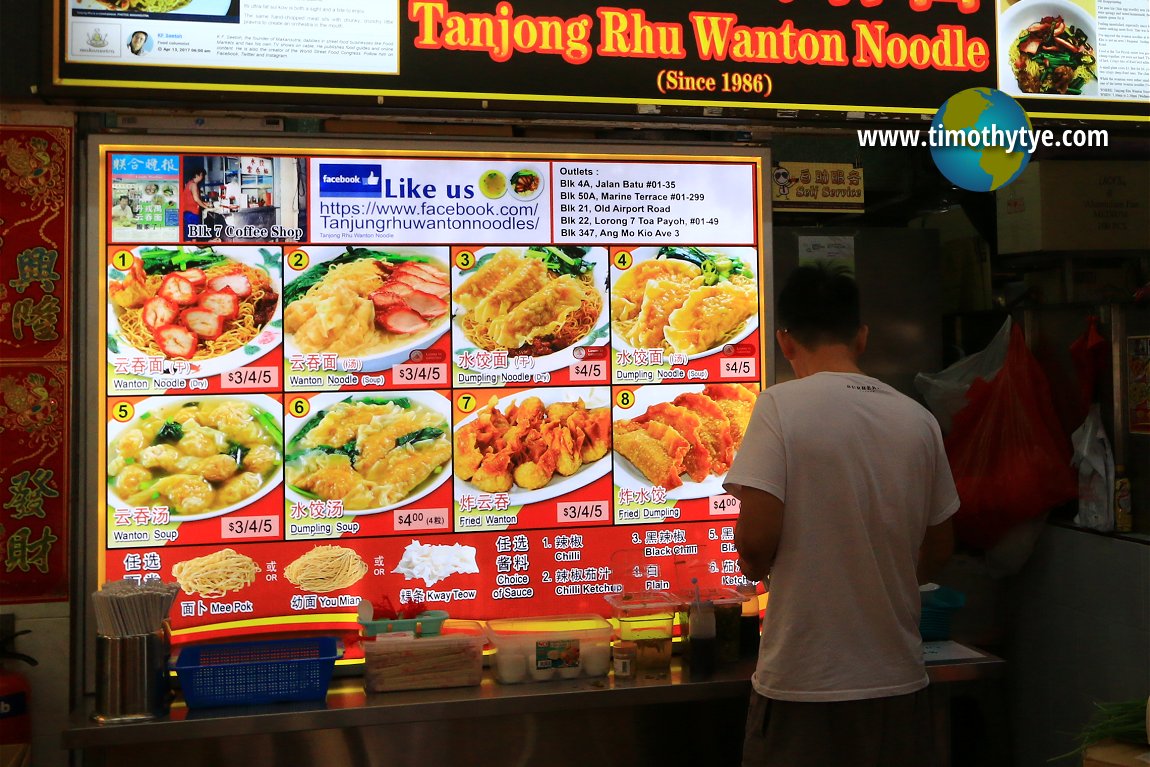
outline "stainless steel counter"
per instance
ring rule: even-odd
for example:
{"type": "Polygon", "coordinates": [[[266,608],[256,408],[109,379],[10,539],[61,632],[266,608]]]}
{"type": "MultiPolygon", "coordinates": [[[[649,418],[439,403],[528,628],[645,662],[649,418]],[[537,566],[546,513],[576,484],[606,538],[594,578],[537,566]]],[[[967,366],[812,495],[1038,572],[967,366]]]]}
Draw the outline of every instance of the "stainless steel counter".
{"type": "MultiPolygon", "coordinates": [[[[675,720],[708,720],[726,744],[738,749],[753,660],[722,668],[706,680],[694,680],[675,658],[670,674],[661,678],[577,680],[502,686],[486,675],[479,687],[365,695],[358,677],[335,679],[324,704],[290,704],[190,711],[177,703],[170,717],[158,721],[118,725],[99,725],[90,719],[91,702],[72,716],[72,727],[63,733],[65,748],[87,752],[84,764],[142,764],[161,759],[165,767],[187,764],[262,764],[261,758],[283,758],[282,754],[323,754],[323,763],[402,764],[410,762],[409,752],[444,757],[502,742],[520,750],[525,736],[558,727],[575,737],[558,744],[535,740],[527,764],[588,764],[589,751],[608,743],[613,753],[656,754],[675,733],[675,720]],[[671,727],[661,732],[650,729],[653,718],[671,727]],[[597,745],[589,743],[581,733],[597,733],[597,745]],[[348,763],[332,755],[342,750],[348,763]]],[[[952,684],[996,677],[1004,673],[1005,663],[995,656],[982,654],[975,658],[934,660],[926,663],[935,693],[943,696],[952,684]]],[[[490,764],[514,764],[503,750],[490,764]]],[[[965,655],[970,650],[959,645],[957,652],[965,655]]]]}

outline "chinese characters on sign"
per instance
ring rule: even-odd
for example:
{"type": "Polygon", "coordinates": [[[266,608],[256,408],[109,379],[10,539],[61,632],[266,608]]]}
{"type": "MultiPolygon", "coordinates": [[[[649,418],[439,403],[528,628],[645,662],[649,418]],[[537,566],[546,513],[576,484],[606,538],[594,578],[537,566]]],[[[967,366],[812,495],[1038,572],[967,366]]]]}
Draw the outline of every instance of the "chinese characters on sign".
{"type": "Polygon", "coordinates": [[[0,603],[59,601],[68,599],[68,502],[71,479],[69,404],[71,370],[69,321],[71,230],[71,129],[58,127],[0,126],[0,209],[6,211],[0,223],[0,436],[5,460],[0,461],[0,603]]]}

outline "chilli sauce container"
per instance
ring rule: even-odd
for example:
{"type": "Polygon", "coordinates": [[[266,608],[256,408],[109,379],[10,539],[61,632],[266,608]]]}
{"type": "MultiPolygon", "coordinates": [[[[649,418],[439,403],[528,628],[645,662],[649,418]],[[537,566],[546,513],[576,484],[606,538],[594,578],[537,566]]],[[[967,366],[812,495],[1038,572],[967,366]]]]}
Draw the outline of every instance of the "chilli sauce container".
{"type": "Polygon", "coordinates": [[[635,669],[639,672],[662,674],[669,671],[672,654],[675,617],[682,600],[667,592],[657,591],[629,592],[607,595],[606,599],[612,606],[619,625],[619,638],[621,642],[634,642],[636,647],[635,669]]]}

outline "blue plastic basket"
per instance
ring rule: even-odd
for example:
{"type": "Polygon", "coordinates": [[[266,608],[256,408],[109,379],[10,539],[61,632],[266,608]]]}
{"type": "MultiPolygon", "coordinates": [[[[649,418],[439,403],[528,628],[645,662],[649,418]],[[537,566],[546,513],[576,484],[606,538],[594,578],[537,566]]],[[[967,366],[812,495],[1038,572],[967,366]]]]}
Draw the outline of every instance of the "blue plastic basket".
{"type": "Polygon", "coordinates": [[[193,709],[237,705],[254,705],[292,701],[321,701],[325,699],[337,656],[337,641],[332,637],[307,638],[193,646],[182,649],[174,665],[188,707],[193,709]]]}
{"type": "Polygon", "coordinates": [[[953,613],[965,605],[965,596],[962,592],[946,587],[940,587],[934,590],[921,592],[920,634],[925,641],[937,641],[951,639],[951,618],[953,613]]]}

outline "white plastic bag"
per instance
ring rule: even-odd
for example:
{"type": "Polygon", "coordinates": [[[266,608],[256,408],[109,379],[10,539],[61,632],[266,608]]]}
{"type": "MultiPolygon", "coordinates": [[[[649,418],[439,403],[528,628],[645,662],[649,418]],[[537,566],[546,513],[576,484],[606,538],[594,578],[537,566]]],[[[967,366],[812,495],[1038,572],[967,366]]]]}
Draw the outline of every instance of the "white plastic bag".
{"type": "Polygon", "coordinates": [[[928,407],[938,420],[944,436],[950,431],[952,416],[966,405],[965,395],[971,383],[977,378],[991,381],[1004,364],[1010,339],[1011,321],[1009,316],[985,349],[967,356],[938,373],[918,373],[914,381],[915,387],[923,396],[928,407]]]}
{"type": "Polygon", "coordinates": [[[1112,531],[1115,525],[1113,503],[1113,493],[1115,474],[1112,451],[1101,418],[1099,406],[1096,402],[1091,407],[1084,422],[1072,435],[1074,453],[1071,465],[1078,469],[1078,481],[1079,491],[1078,512],[1073,520],[1076,525],[1104,532],[1112,531]]]}

